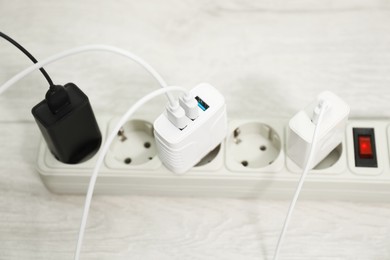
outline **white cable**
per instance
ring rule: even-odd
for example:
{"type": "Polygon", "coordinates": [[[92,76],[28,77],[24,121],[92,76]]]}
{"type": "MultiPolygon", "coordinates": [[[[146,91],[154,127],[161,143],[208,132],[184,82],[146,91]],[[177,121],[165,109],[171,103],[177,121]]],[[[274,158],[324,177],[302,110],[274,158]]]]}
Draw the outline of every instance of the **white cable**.
{"type": "Polygon", "coordinates": [[[187,92],[185,88],[179,87],[168,87],[156,90],[148,94],[135,103],[122,117],[117,124],[110,134],[107,138],[98,154],[98,158],[91,176],[85,201],[85,203],[78,239],[74,260],[79,260],[84,235],[88,216],[95,185],[99,170],[103,162],[105,156],[112,142],[120,129],[134,112],[143,105],[150,100],[160,95],[173,91],[181,91],[185,93],[187,92]]]}
{"type": "Polygon", "coordinates": [[[317,142],[318,134],[324,113],[326,109],[326,105],[321,102],[318,106],[320,110],[318,114],[317,112],[318,117],[314,115],[313,122],[316,122],[311,144],[308,157],[302,174],[297,187],[296,191],[289,207],[283,227],[279,237],[273,260],[277,260],[280,252],[281,246],[283,242],[291,217],[293,211],[303,185],[305,179],[311,167],[313,157],[317,142]]]}
{"type": "MultiPolygon", "coordinates": [[[[152,66],[142,59],[136,55],[130,52],[116,47],[104,45],[86,45],[61,52],[55,55],[51,56],[46,59],[42,60],[31,66],[22,71],[0,86],[0,95],[10,87],[21,79],[28,75],[34,71],[44,66],[66,57],[85,52],[94,51],[104,51],[113,53],[124,56],[132,60],[140,65],[147,71],[157,80],[161,87],[167,87],[166,83],[163,79],[152,66]]],[[[170,103],[174,104],[174,99],[169,93],[166,94],[170,103]]]]}

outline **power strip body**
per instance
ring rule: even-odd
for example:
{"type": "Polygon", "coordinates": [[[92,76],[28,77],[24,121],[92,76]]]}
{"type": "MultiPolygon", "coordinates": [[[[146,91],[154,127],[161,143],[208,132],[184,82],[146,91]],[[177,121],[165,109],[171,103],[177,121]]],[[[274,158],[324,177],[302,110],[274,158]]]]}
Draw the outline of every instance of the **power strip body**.
{"type": "MultiPolygon", "coordinates": [[[[293,194],[300,176],[301,169],[285,155],[288,118],[265,118],[263,119],[233,120],[228,122],[229,128],[229,133],[226,139],[214,153],[215,157],[201,166],[195,167],[185,174],[178,176],[166,169],[157,156],[152,157],[146,162],[136,165],[124,165],[119,161],[113,162],[115,156],[108,154],[98,176],[95,193],[119,195],[123,194],[165,196],[233,197],[238,198],[290,199],[293,194]],[[241,154],[249,159],[238,158],[237,154],[241,154]]],[[[388,120],[350,119],[348,123],[342,144],[337,148],[314,169],[308,175],[301,194],[301,198],[321,200],[333,199],[340,200],[390,202],[390,170],[389,161],[390,133],[388,120]],[[352,129],[357,127],[369,127],[374,129],[377,147],[378,163],[378,168],[355,168],[352,129]]],[[[96,156],[85,162],[74,165],[70,165],[58,162],[50,152],[42,140],[39,147],[37,162],[37,169],[47,188],[53,192],[63,194],[85,194],[90,177],[96,160],[96,156]]],[[[104,138],[114,122],[109,119],[98,120],[104,138]]],[[[152,122],[151,118],[142,117],[130,120],[142,120],[152,122]]]]}

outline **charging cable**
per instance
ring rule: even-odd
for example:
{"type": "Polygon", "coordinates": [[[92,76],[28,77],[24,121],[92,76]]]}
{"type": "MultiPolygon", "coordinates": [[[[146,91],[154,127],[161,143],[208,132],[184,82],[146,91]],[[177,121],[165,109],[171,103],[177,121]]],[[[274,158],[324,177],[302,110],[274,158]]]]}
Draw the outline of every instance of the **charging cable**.
{"type": "Polygon", "coordinates": [[[300,179],[295,193],[291,203],[289,207],[283,227],[279,237],[273,260],[277,260],[280,252],[281,246],[283,242],[291,217],[303,185],[305,179],[310,169],[314,155],[314,152],[316,148],[318,136],[324,114],[328,107],[328,106],[325,102],[321,100],[315,110],[314,108],[312,121],[315,126],[314,132],[312,138],[312,143],[310,147],[308,156],[305,165],[303,172],[300,179]]]}
{"type": "MultiPolygon", "coordinates": [[[[38,62],[33,55],[29,52],[21,45],[16,41],[9,36],[5,34],[2,32],[0,32],[0,36],[12,44],[27,56],[33,63],[37,63],[38,62]]],[[[39,69],[48,82],[50,87],[54,86],[54,84],[52,80],[44,68],[39,68],[39,69]]]]}
{"type": "MultiPolygon", "coordinates": [[[[167,84],[158,72],[148,63],[138,56],[128,51],[116,47],[104,45],[87,45],[68,50],[49,57],[36,63],[17,74],[2,85],[0,87],[0,95],[10,87],[17,82],[37,69],[42,69],[42,67],[49,64],[64,58],[84,52],[95,51],[105,51],[120,55],[128,58],[140,65],[155,78],[162,88],[167,87],[167,84]]],[[[197,107],[193,105],[194,101],[195,100],[187,98],[191,95],[188,92],[185,94],[184,103],[173,98],[173,97],[170,93],[165,92],[169,102],[166,111],[168,117],[171,123],[180,129],[186,128],[186,117],[188,117],[192,120],[197,117],[197,107]]],[[[57,92],[57,89],[51,87],[48,93],[53,94],[52,92],[57,92]]]]}
{"type": "Polygon", "coordinates": [[[156,90],[150,93],[142,98],[138,101],[124,114],[108,137],[98,154],[98,158],[91,176],[86,197],[85,202],[82,219],[79,232],[76,250],[74,259],[79,260],[86,226],[88,216],[91,202],[99,170],[103,162],[104,158],[107,153],[112,142],[117,135],[121,128],[137,109],[138,109],[147,102],[156,97],[169,92],[176,91],[180,91],[186,94],[187,90],[181,87],[172,86],[156,90]]]}
{"type": "MultiPolygon", "coordinates": [[[[114,53],[119,55],[124,56],[132,60],[140,65],[155,78],[161,87],[167,87],[167,84],[156,70],[149,64],[141,58],[134,54],[130,52],[116,47],[104,45],[86,45],[61,52],[38,62],[34,65],[22,71],[16,75],[0,86],[0,95],[5,91],[11,86],[23,78],[31,73],[35,70],[61,59],[70,56],[85,52],[94,51],[104,51],[114,53]]],[[[168,99],[172,107],[177,107],[176,102],[170,93],[166,93],[168,99]]]]}

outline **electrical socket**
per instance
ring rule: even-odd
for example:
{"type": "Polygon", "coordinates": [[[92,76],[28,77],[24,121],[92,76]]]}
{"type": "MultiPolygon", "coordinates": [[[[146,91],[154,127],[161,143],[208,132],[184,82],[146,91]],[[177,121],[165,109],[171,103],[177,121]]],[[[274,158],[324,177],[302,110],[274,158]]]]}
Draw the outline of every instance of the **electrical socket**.
{"type": "Polygon", "coordinates": [[[279,171],[284,167],[284,152],[282,148],[283,130],[284,125],[277,121],[273,121],[267,120],[267,124],[262,121],[235,120],[230,123],[230,129],[226,144],[226,167],[232,171],[255,172],[269,172],[271,173],[279,171]]]}
{"type": "MultiPolygon", "coordinates": [[[[161,162],[157,158],[157,151],[153,133],[153,125],[151,122],[141,119],[134,119],[127,122],[121,129],[113,141],[105,158],[106,167],[111,168],[130,169],[145,170],[156,169],[161,166],[161,162]]],[[[119,120],[119,119],[113,119],[109,124],[109,128],[108,132],[111,132],[119,120]]]]}
{"type": "MultiPolygon", "coordinates": [[[[119,157],[115,163],[109,164],[108,155],[99,173],[95,190],[97,194],[126,194],[149,195],[223,197],[230,197],[241,198],[254,197],[272,199],[289,199],[293,194],[302,170],[292,163],[285,154],[286,148],[286,129],[288,122],[288,118],[264,118],[260,119],[235,120],[228,122],[229,130],[227,139],[221,144],[220,148],[208,154],[199,164],[184,175],[178,176],[172,173],[165,168],[157,156],[143,164],[133,165],[122,162],[123,157],[119,157]],[[254,146],[248,145],[248,149],[259,149],[261,133],[271,133],[274,139],[280,138],[280,152],[272,163],[263,167],[259,164],[257,168],[245,167],[240,163],[243,158],[236,156],[242,148],[234,145],[234,130],[238,127],[243,131],[238,135],[243,141],[246,137],[254,146]],[[269,126],[268,131],[247,131],[262,126],[269,126]],[[148,165],[155,159],[157,166],[148,165]]],[[[337,199],[342,200],[390,202],[390,182],[389,159],[390,135],[389,120],[373,120],[358,119],[348,121],[343,142],[333,153],[317,165],[307,177],[300,197],[304,199],[337,199]],[[375,129],[379,170],[365,169],[355,169],[353,155],[353,142],[351,130],[354,127],[371,127],[375,129]]],[[[80,164],[70,165],[58,162],[48,150],[43,140],[39,147],[37,169],[45,185],[53,192],[67,194],[84,194],[86,190],[96,160],[96,156],[80,164]]],[[[108,119],[97,120],[105,138],[111,126],[115,121],[108,119]]],[[[263,138],[267,145],[273,144],[277,149],[278,142],[272,141],[268,138],[263,138]]],[[[152,122],[151,118],[141,116],[132,120],[143,120],[143,122],[152,122]]],[[[142,137],[144,135],[134,135],[134,138],[142,137]]],[[[116,149],[111,149],[110,153],[115,153],[116,149]]],[[[258,163],[263,162],[260,156],[258,163]]],[[[252,158],[246,157],[250,163],[252,158]]],[[[246,152],[242,156],[251,154],[246,152]]],[[[144,143],[143,138],[139,143],[144,143]]],[[[267,148],[264,152],[271,151],[267,148]]],[[[269,161],[268,157],[264,162],[269,161]]]]}

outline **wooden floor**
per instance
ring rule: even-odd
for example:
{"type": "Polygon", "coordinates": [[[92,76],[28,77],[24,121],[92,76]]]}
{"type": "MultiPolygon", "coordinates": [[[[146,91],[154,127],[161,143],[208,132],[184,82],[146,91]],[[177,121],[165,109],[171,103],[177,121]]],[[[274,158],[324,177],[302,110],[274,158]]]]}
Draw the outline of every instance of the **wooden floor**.
{"type": "MultiPolygon", "coordinates": [[[[333,91],[350,104],[352,117],[390,117],[390,0],[290,1],[243,0],[191,1],[168,0],[164,1],[73,1],[0,1],[0,29],[19,41],[39,59],[76,46],[99,43],[113,45],[135,52],[153,65],[170,84],[189,88],[200,82],[211,82],[226,96],[229,117],[290,117],[324,90],[333,91]]],[[[271,259],[290,202],[253,199],[143,197],[139,196],[95,196],[93,201],[82,252],[82,259],[170,260],[175,259],[238,260],[271,259]]],[[[85,197],[53,194],[46,189],[35,169],[40,133],[29,110],[43,98],[48,86],[43,77],[36,71],[15,85],[0,97],[0,259],[72,259],[85,197]]],[[[331,201],[298,201],[279,259],[390,259],[390,204],[331,201]]],[[[135,64],[112,54],[94,52],[71,57],[48,66],[47,70],[57,84],[74,82],[87,93],[97,116],[120,115],[140,97],[158,87],[155,81],[135,64]]],[[[18,72],[30,65],[30,61],[6,41],[0,40],[0,82],[4,82],[18,72]]],[[[167,101],[163,98],[142,108],[142,113],[159,113],[167,101]]]]}

